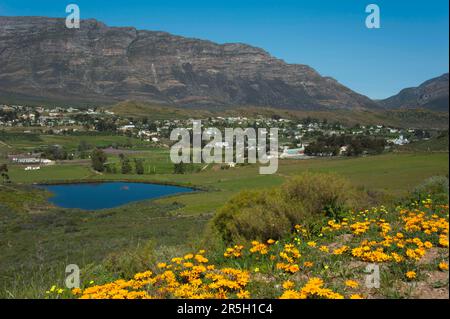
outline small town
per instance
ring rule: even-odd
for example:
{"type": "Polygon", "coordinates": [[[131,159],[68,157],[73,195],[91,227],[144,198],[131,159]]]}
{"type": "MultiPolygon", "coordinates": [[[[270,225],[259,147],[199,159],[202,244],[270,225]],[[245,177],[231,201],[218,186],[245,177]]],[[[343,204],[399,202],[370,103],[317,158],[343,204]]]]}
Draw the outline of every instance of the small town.
{"type": "MultiPolygon", "coordinates": [[[[300,120],[296,120],[280,118],[265,118],[261,116],[256,118],[238,117],[224,117],[219,116],[202,119],[203,127],[232,128],[268,128],[275,127],[279,128],[279,148],[278,157],[285,159],[308,159],[313,157],[378,154],[389,150],[393,147],[405,145],[411,142],[429,139],[433,133],[426,130],[393,128],[382,125],[356,125],[352,127],[347,127],[342,124],[308,118],[300,120]],[[360,143],[355,147],[355,141],[366,142],[364,147],[360,143]]],[[[148,147],[158,147],[167,148],[172,143],[169,139],[171,130],[178,127],[190,127],[194,119],[160,120],[152,120],[148,118],[133,118],[120,116],[109,110],[95,107],[83,109],[60,107],[53,108],[18,105],[0,105],[0,126],[4,128],[0,133],[0,142],[2,135],[15,134],[28,134],[32,136],[43,134],[59,136],[82,135],[112,135],[123,136],[140,140],[148,147]]],[[[65,155],[61,158],[53,155],[51,159],[42,157],[44,153],[35,150],[25,153],[17,153],[13,152],[6,154],[10,163],[26,165],[25,170],[37,170],[41,164],[45,166],[54,164],[54,160],[65,160],[84,159],[86,155],[79,152],[59,152],[65,155]]],[[[112,143],[105,148],[109,152],[119,147],[112,143]]],[[[64,149],[64,145],[46,145],[56,150],[64,149]]],[[[121,146],[127,149],[127,144],[121,146]]],[[[231,147],[223,144],[224,148],[231,147]]]]}

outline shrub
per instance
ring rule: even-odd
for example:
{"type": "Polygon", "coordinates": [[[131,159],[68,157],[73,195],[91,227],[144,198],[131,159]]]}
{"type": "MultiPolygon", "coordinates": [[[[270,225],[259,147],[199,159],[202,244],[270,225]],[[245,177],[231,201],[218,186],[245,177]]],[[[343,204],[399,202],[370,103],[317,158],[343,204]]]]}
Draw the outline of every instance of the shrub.
{"type": "Polygon", "coordinates": [[[282,191],[286,200],[292,202],[301,203],[304,210],[310,214],[315,214],[325,212],[329,214],[336,215],[350,204],[354,204],[355,192],[353,188],[347,180],[335,174],[319,174],[306,173],[293,178],[287,182],[282,186],[282,191]]]}
{"type": "Polygon", "coordinates": [[[422,183],[413,190],[413,197],[418,200],[422,200],[430,196],[436,201],[442,202],[447,204],[449,200],[449,179],[444,176],[435,176],[429,178],[422,183]]]}
{"type": "Polygon", "coordinates": [[[215,231],[209,232],[218,234],[225,243],[257,239],[261,240],[278,239],[290,233],[298,223],[309,225],[310,229],[314,229],[314,224],[326,216],[339,219],[341,213],[354,204],[355,192],[348,182],[344,179],[335,175],[306,173],[300,176],[293,178],[280,187],[272,190],[256,191],[244,191],[233,198],[217,212],[210,225],[215,231]]]}
{"type": "Polygon", "coordinates": [[[231,201],[222,208],[214,219],[213,222],[223,240],[227,242],[254,239],[274,238],[284,234],[286,230],[291,229],[291,223],[288,218],[286,212],[289,208],[283,203],[279,191],[249,191],[243,192],[234,197],[231,201]]]}

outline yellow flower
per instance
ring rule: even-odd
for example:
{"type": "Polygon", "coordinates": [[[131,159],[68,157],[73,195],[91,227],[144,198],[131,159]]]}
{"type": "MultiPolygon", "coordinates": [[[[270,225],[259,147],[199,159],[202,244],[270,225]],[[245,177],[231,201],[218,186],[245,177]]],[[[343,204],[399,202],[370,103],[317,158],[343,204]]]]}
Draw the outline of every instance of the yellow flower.
{"type": "Polygon", "coordinates": [[[371,223],[367,221],[365,222],[357,222],[351,225],[350,226],[350,227],[355,235],[360,235],[364,233],[369,229],[370,224],[371,223]]]}
{"type": "Polygon", "coordinates": [[[359,284],[357,281],[352,280],[347,280],[345,283],[346,286],[352,288],[356,288],[360,285],[359,284]]]}
{"type": "Polygon", "coordinates": [[[399,263],[403,261],[405,259],[402,256],[394,252],[391,255],[395,262],[399,263]]]}
{"type": "Polygon", "coordinates": [[[323,252],[324,252],[328,253],[329,251],[328,247],[326,246],[320,246],[319,250],[323,252]]]}
{"type": "Polygon", "coordinates": [[[158,268],[162,269],[167,267],[167,264],[165,263],[158,263],[157,266],[158,268]]]}
{"type": "Polygon", "coordinates": [[[310,241],[306,244],[311,247],[316,247],[316,242],[312,241],[310,241]]]}
{"type": "Polygon", "coordinates": [[[298,265],[296,264],[294,265],[292,265],[288,268],[289,272],[294,273],[298,272],[300,270],[298,265]]]}
{"type": "Polygon", "coordinates": [[[345,246],[343,246],[340,248],[335,249],[333,252],[334,255],[340,255],[342,254],[349,249],[349,247],[344,245],[345,246]]]}
{"type": "Polygon", "coordinates": [[[306,299],[310,297],[314,298],[335,299],[343,299],[344,297],[338,293],[333,292],[331,289],[325,288],[323,287],[324,283],[320,278],[311,278],[300,291],[291,290],[293,289],[286,290],[280,298],[281,299],[306,299]]]}
{"type": "Polygon", "coordinates": [[[241,291],[237,293],[237,297],[240,299],[248,299],[250,298],[250,294],[249,291],[247,291],[241,290],[241,291]]]}
{"type": "Polygon", "coordinates": [[[443,247],[449,247],[449,240],[447,236],[445,235],[440,235],[439,238],[439,244],[443,247]]]}
{"type": "Polygon", "coordinates": [[[268,239],[270,240],[267,240],[267,242],[270,246],[271,245],[275,243],[275,240],[272,239],[268,239]]]}
{"type": "Polygon", "coordinates": [[[288,280],[289,281],[285,281],[282,286],[284,286],[282,287],[286,290],[289,290],[295,287],[293,286],[295,285],[292,281],[288,280]]]}
{"type": "Polygon", "coordinates": [[[253,253],[258,253],[258,251],[261,255],[265,255],[268,253],[268,249],[267,245],[263,243],[259,243],[258,241],[252,241],[252,248],[250,248],[250,252],[253,253]]]}
{"type": "Polygon", "coordinates": [[[361,295],[357,294],[352,294],[350,297],[350,299],[363,299],[363,297],[361,295]]]}
{"type": "Polygon", "coordinates": [[[72,290],[72,294],[76,295],[81,294],[82,290],[79,288],[75,288],[73,289],[72,290]]]}
{"type": "Polygon", "coordinates": [[[415,274],[417,273],[413,271],[409,271],[406,273],[406,277],[410,280],[415,279],[417,274],[415,274]]]}
{"type": "Polygon", "coordinates": [[[439,269],[443,271],[448,271],[449,269],[448,263],[444,262],[441,262],[439,265],[439,269]]]}
{"type": "Polygon", "coordinates": [[[307,268],[313,267],[314,263],[313,265],[313,262],[307,261],[304,262],[304,267],[308,267],[307,268]]]}
{"type": "Polygon", "coordinates": [[[200,263],[208,263],[209,260],[202,255],[200,254],[196,254],[198,255],[194,255],[196,256],[194,257],[197,262],[200,263]]]}
{"type": "Polygon", "coordinates": [[[424,246],[428,249],[432,248],[433,246],[433,244],[431,242],[427,241],[424,243],[424,246]]]}

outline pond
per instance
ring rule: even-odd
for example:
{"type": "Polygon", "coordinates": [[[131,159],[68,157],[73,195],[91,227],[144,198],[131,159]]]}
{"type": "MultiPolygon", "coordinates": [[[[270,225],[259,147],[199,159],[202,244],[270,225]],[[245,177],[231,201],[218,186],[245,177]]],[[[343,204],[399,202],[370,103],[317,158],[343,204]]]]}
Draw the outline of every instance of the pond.
{"type": "Polygon", "coordinates": [[[48,200],[55,205],[64,208],[76,208],[86,210],[97,210],[117,207],[132,202],[159,198],[170,195],[195,191],[193,189],[184,187],[156,184],[125,182],[105,182],[103,183],[82,183],[49,185],[40,185],[38,186],[45,189],[54,194],[48,200]]]}

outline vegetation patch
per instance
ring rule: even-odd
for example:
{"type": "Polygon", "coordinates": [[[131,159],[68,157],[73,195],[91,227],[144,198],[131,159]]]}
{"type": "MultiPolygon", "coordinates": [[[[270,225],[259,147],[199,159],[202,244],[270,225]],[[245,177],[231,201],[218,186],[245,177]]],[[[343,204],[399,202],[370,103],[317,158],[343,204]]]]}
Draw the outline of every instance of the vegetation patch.
{"type": "Polygon", "coordinates": [[[381,206],[363,210],[348,210],[338,217],[324,219],[317,222],[319,231],[312,231],[307,224],[296,224],[293,232],[279,239],[255,240],[226,246],[221,250],[196,249],[189,253],[172,256],[154,263],[147,270],[109,281],[84,283],[80,289],[67,290],[54,285],[47,290],[47,297],[52,298],[114,299],[181,298],[242,298],[321,299],[404,298],[419,297],[430,298],[448,298],[448,284],[442,295],[443,280],[448,282],[448,253],[449,237],[448,203],[441,203],[431,195],[421,201],[410,201],[391,209],[381,206]],[[366,283],[368,266],[379,268],[380,277],[374,279],[379,285],[369,287],[366,283]]]}

